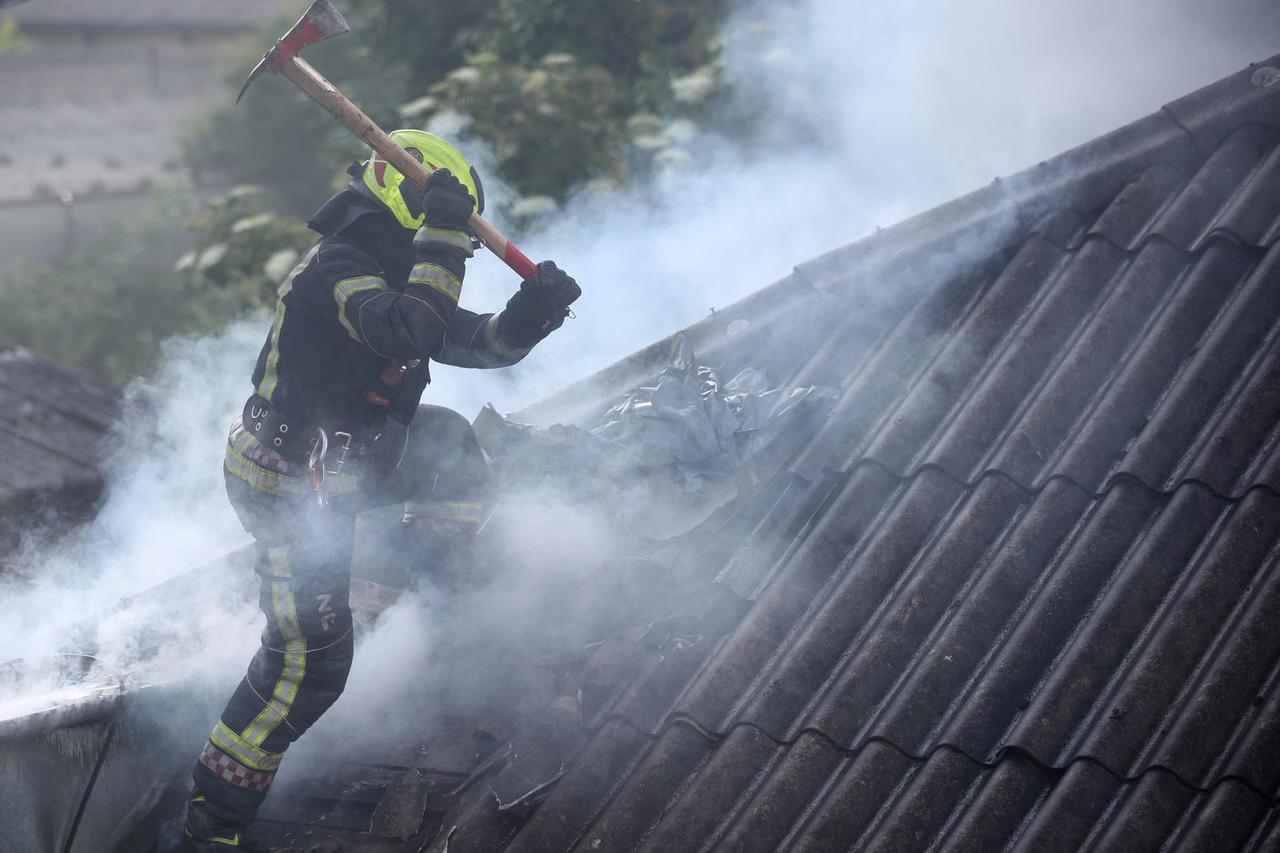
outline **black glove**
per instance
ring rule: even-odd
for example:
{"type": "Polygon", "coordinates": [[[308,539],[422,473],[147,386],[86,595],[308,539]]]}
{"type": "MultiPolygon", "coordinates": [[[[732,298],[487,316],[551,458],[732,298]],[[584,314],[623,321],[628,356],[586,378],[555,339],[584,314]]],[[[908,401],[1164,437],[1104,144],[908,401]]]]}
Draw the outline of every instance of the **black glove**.
{"type": "Polygon", "coordinates": [[[530,347],[561,326],[568,315],[570,306],[581,294],[581,289],[573,278],[550,261],[539,263],[536,275],[523,281],[518,292],[512,296],[499,318],[498,330],[505,340],[518,347],[530,347]]]}
{"type": "Polygon", "coordinates": [[[469,194],[465,185],[447,169],[442,168],[435,171],[429,176],[425,190],[421,193],[420,202],[421,209],[425,211],[425,224],[429,227],[455,231],[466,231],[468,220],[474,210],[475,201],[469,194]]]}

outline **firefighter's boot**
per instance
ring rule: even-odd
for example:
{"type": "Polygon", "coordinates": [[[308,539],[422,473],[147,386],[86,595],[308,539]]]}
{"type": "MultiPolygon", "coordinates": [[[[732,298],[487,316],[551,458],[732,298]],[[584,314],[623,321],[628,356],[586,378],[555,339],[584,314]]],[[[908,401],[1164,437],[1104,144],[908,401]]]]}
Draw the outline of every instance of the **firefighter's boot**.
{"type": "Polygon", "coordinates": [[[183,841],[179,848],[180,853],[285,853],[289,848],[271,848],[252,835],[245,826],[226,815],[222,809],[201,795],[195,795],[189,801],[186,821],[183,831],[183,841]]]}

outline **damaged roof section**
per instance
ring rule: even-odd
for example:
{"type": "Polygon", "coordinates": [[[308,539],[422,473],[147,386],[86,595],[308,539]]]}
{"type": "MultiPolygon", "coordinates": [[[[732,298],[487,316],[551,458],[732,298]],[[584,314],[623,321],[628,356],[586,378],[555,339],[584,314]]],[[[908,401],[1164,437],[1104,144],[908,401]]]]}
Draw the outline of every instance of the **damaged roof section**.
{"type": "MultiPolygon", "coordinates": [[[[684,333],[721,373],[760,366],[783,385],[839,388],[830,414],[791,429],[789,452],[760,459],[731,502],[649,557],[714,582],[710,596],[656,645],[603,643],[577,677],[582,745],[519,808],[501,785],[454,809],[432,851],[1091,849],[1271,850],[1280,845],[1280,634],[1280,192],[1280,58],[1248,69],[1074,152],[803,266],[793,276],[684,333]]],[[[531,420],[595,423],[616,395],[652,376],[672,345],[664,341],[523,413],[531,420]]],[[[496,779],[511,774],[521,753],[518,735],[496,779]]]]}

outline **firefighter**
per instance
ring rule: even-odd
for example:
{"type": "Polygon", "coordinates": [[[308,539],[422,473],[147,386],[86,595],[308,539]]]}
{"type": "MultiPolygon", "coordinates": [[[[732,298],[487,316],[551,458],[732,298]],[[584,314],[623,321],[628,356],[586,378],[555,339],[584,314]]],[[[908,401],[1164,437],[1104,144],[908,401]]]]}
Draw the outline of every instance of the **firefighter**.
{"type": "Polygon", "coordinates": [[[492,368],[515,364],[564,321],[581,288],[552,262],[543,262],[497,314],[477,314],[459,307],[466,261],[476,248],[466,226],[471,213],[485,203],[479,176],[457,149],[439,137],[419,130],[398,130],[390,136],[435,171],[422,192],[379,156],[351,166],[352,183],[323,205],[308,224],[322,235],[278,289],[273,321],[252,376],[254,389],[230,432],[223,470],[230,501],[255,543],[261,607],[268,619],[261,645],[197,759],[184,833],[184,849],[203,852],[256,848],[245,831],[267,794],[285,752],[340,696],[352,663],[353,643],[349,590],[355,514],[371,507],[404,503],[406,564],[442,566],[482,520],[489,478],[486,462],[468,421],[448,408],[420,404],[431,361],[463,367],[492,368]]]}

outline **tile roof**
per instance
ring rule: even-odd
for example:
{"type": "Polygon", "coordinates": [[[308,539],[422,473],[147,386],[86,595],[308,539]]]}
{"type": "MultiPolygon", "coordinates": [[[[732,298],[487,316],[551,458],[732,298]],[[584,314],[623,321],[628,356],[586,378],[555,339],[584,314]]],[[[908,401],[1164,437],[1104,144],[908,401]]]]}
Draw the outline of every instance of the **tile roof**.
{"type": "MultiPolygon", "coordinates": [[[[684,534],[650,547],[634,567],[608,576],[589,607],[559,586],[519,603],[522,618],[553,622],[564,612],[641,626],[604,632],[587,659],[537,660],[559,697],[529,716],[476,768],[475,720],[430,721],[427,709],[397,709],[422,725],[421,740],[345,765],[330,757],[273,792],[260,822],[268,833],[312,850],[478,853],[551,851],[852,850],[1280,850],[1280,340],[1280,56],[1207,88],[1076,150],[814,260],[783,279],[681,334],[724,377],[750,365],[767,371],[772,388],[818,384],[841,389],[830,412],[796,420],[741,471],[737,496],[684,534]],[[665,601],[652,623],[614,600],[665,601]],[[667,591],[630,596],[622,579],[667,591]]],[[[669,338],[521,413],[528,421],[594,423],[618,393],[654,377],[673,348],[669,338]]],[[[548,465],[581,483],[588,503],[606,479],[594,463],[548,465]]],[[[513,668],[479,681],[528,708],[513,668]]],[[[572,429],[547,431],[551,451],[573,459],[572,429]]],[[[94,794],[94,814],[113,816],[108,793],[94,794]]],[[[601,558],[577,540],[565,560],[601,558]]],[[[459,701],[443,689],[431,703],[459,701]]]]}
{"type": "Polygon", "coordinates": [[[0,345],[0,516],[7,525],[37,507],[39,501],[47,501],[63,508],[95,499],[102,486],[100,443],[118,411],[119,396],[115,389],[62,368],[22,348],[0,345]]]}
{"type": "MultiPolygon", "coordinates": [[[[473,851],[1278,849],[1280,832],[1280,414],[1280,84],[1280,56],[1200,91],[1094,143],[802,266],[791,276],[685,333],[720,368],[762,365],[776,378],[839,385],[843,396],[827,420],[751,471],[755,486],[669,551],[671,561],[715,581],[718,591],[696,630],[639,651],[578,697],[584,733],[539,807],[502,808],[505,769],[448,815],[433,850],[473,851]]],[[[670,342],[662,342],[525,412],[538,420],[589,419],[610,395],[650,373],[670,342]]]]}

